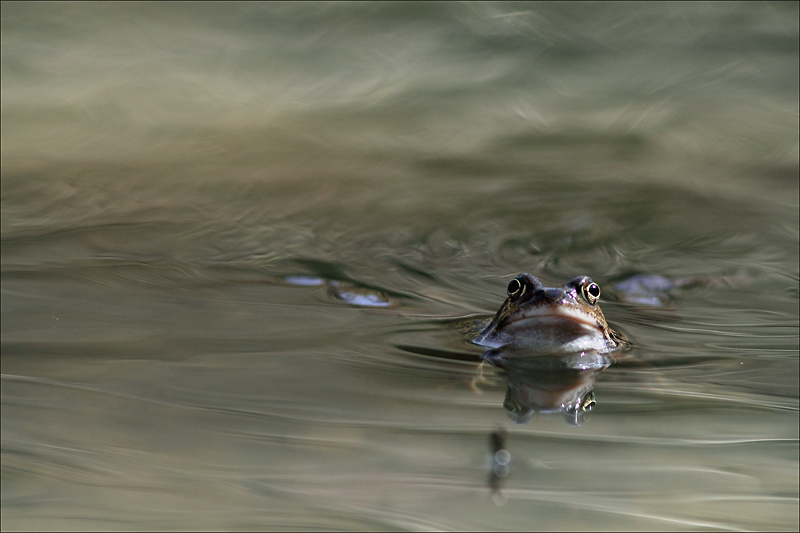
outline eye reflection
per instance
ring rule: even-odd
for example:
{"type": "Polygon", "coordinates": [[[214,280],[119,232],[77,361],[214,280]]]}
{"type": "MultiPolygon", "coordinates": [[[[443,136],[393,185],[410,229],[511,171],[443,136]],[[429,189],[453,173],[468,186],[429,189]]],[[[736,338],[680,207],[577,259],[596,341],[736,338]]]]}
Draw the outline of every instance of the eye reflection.
{"type": "Polygon", "coordinates": [[[596,404],[594,392],[590,390],[585,397],[582,403],[581,408],[584,412],[588,412],[592,410],[596,404]]]}

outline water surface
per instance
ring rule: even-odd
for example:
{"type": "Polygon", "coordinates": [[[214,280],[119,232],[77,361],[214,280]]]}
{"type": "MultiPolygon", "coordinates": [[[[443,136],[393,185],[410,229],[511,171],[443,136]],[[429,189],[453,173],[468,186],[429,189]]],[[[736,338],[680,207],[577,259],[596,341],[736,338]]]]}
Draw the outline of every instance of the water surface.
{"type": "Polygon", "coordinates": [[[798,4],[198,4],[2,4],[2,529],[672,529],[797,530],[798,511],[798,4]],[[541,413],[518,425],[503,408],[507,383],[500,369],[483,364],[469,333],[500,306],[509,280],[524,270],[555,286],[584,273],[601,284],[604,315],[635,345],[625,362],[599,372],[594,387],[597,405],[580,426],[541,413]],[[648,304],[613,287],[638,274],[656,274],[676,283],[648,304]],[[491,435],[501,428],[512,463],[497,495],[490,487],[491,435]]]}

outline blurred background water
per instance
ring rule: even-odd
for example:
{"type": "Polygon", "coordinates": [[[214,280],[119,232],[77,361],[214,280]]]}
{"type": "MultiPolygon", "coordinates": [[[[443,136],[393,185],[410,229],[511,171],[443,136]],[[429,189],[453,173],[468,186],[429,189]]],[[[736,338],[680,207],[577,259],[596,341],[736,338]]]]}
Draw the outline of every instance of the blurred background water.
{"type": "Polygon", "coordinates": [[[673,529],[796,530],[798,526],[798,3],[488,3],[48,4],[2,3],[2,529],[673,529]],[[596,408],[580,427],[543,414],[516,425],[503,409],[506,385],[502,371],[480,364],[481,349],[469,343],[470,330],[500,307],[509,279],[524,270],[555,286],[583,273],[602,285],[605,316],[634,343],[630,364],[613,366],[596,376],[596,408]],[[511,466],[498,494],[489,489],[490,443],[497,429],[504,431],[511,466]],[[650,298],[631,297],[615,285],[638,273],[662,276],[675,284],[650,298]]]}

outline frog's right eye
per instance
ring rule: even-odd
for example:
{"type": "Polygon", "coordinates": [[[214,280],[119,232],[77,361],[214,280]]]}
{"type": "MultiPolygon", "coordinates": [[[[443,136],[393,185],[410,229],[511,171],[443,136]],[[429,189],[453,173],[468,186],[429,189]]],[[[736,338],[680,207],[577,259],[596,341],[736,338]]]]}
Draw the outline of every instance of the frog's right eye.
{"type": "Polygon", "coordinates": [[[581,293],[584,298],[589,304],[594,305],[598,300],[600,296],[600,289],[598,285],[590,280],[587,279],[585,283],[580,286],[581,293]]]}
{"type": "Polygon", "coordinates": [[[519,278],[514,278],[509,284],[507,290],[508,296],[512,301],[518,299],[525,293],[526,289],[526,284],[519,278]]]}

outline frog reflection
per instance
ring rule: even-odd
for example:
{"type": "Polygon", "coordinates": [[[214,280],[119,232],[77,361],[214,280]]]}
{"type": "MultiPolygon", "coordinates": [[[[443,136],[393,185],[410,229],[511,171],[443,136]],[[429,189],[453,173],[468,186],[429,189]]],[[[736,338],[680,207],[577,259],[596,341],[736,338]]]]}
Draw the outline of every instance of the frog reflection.
{"type": "Polygon", "coordinates": [[[516,423],[523,424],[528,422],[536,412],[543,413],[562,413],[568,423],[575,426],[583,424],[585,415],[595,406],[594,383],[599,373],[613,362],[610,356],[596,352],[581,352],[576,354],[548,355],[537,355],[526,350],[498,349],[488,351],[482,356],[483,360],[502,370],[507,380],[507,390],[504,405],[510,416],[516,423]]]}
{"type": "Polygon", "coordinates": [[[519,423],[526,423],[537,412],[562,412],[571,424],[580,426],[585,415],[595,404],[593,386],[597,374],[612,363],[611,354],[628,346],[620,335],[610,329],[598,304],[600,293],[600,287],[587,276],[578,276],[560,288],[546,287],[533,276],[523,272],[509,283],[508,296],[495,316],[472,342],[492,349],[482,356],[483,360],[505,371],[508,382],[508,389],[504,405],[513,419],[519,423]]]}

